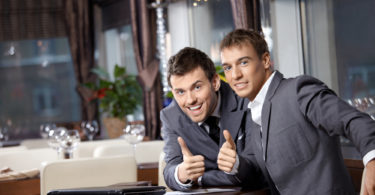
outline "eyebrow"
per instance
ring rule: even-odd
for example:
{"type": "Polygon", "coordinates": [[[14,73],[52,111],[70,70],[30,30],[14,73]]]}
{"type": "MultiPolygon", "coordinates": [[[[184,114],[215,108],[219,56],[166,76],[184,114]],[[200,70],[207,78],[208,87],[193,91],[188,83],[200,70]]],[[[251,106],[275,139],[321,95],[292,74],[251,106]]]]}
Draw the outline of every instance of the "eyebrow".
{"type": "MultiPolygon", "coordinates": [[[[241,57],[236,60],[236,64],[237,63],[245,59],[251,59],[251,57],[247,56],[243,56],[245,57],[241,57]]],[[[229,65],[227,63],[223,63],[223,64],[220,65],[222,66],[229,65]]]]}
{"type": "Polygon", "coordinates": [[[243,61],[241,60],[247,59],[251,59],[251,57],[247,56],[245,56],[240,58],[235,62],[243,61]]]}

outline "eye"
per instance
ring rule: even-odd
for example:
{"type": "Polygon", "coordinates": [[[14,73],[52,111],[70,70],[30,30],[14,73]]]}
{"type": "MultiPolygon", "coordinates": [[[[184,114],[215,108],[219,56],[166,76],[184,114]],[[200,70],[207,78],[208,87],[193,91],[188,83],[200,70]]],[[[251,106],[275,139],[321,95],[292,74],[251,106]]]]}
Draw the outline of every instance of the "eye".
{"type": "Polygon", "coordinates": [[[231,69],[232,67],[228,65],[224,65],[226,66],[223,66],[223,70],[226,71],[232,70],[231,69]]]}
{"type": "Polygon", "coordinates": [[[240,66],[241,64],[243,66],[248,64],[248,61],[247,60],[243,60],[240,62],[240,66]]]}
{"type": "Polygon", "coordinates": [[[181,96],[182,94],[183,96],[184,92],[183,90],[180,90],[176,91],[177,95],[181,96]]]}
{"type": "Polygon", "coordinates": [[[195,86],[195,90],[197,90],[201,89],[201,86],[195,86]]]}

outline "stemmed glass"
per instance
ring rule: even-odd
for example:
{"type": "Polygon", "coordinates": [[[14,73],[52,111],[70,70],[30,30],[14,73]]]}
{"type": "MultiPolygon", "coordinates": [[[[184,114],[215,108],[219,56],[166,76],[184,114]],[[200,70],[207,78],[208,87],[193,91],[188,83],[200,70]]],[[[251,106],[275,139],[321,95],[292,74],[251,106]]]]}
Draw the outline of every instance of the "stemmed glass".
{"type": "Polygon", "coordinates": [[[93,140],[95,135],[97,134],[99,130],[98,123],[96,120],[91,120],[93,121],[83,121],[82,120],[81,127],[84,131],[88,139],[91,141],[93,140]]]}
{"type": "Polygon", "coordinates": [[[56,150],[59,158],[60,158],[61,149],[60,145],[60,141],[67,131],[67,129],[63,127],[59,127],[54,129],[49,130],[48,135],[48,144],[52,149],[56,150]]]}
{"type": "Polygon", "coordinates": [[[135,157],[136,144],[137,144],[142,141],[145,135],[145,126],[140,122],[128,122],[128,123],[125,129],[124,130],[124,137],[127,142],[133,146],[133,153],[135,157]]]}
{"type": "Polygon", "coordinates": [[[49,131],[55,129],[56,129],[56,124],[52,123],[44,123],[46,124],[42,124],[40,127],[40,134],[42,138],[47,139],[48,137],[49,131]]]}
{"type": "Polygon", "coordinates": [[[8,132],[8,128],[5,126],[0,126],[0,142],[3,141],[7,141],[9,138],[8,132]]]}
{"type": "Polygon", "coordinates": [[[61,137],[60,141],[60,145],[64,152],[64,158],[67,159],[73,158],[73,152],[78,146],[80,142],[80,136],[78,130],[69,130],[65,132],[65,134],[61,137]]]}

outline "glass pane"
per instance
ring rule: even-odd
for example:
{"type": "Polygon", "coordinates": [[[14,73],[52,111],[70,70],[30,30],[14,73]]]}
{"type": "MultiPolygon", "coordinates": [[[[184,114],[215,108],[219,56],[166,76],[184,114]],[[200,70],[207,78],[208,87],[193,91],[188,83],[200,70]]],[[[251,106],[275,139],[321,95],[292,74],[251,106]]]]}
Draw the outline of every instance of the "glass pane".
{"type": "Polygon", "coordinates": [[[35,138],[40,137],[39,132],[39,126],[44,123],[51,122],[69,122],[81,120],[81,108],[80,99],[76,91],[76,81],[67,38],[52,38],[51,39],[25,40],[0,42],[0,80],[1,84],[0,91],[0,125],[7,125],[9,129],[10,139],[15,140],[27,138],[35,138]]]}
{"type": "Polygon", "coordinates": [[[307,69],[307,73],[311,74],[329,83],[342,98],[346,100],[361,110],[370,114],[375,118],[375,108],[373,99],[375,95],[375,28],[375,13],[372,8],[375,7],[375,1],[369,0],[358,1],[354,2],[350,0],[331,0],[327,1],[320,0],[316,1],[305,1],[306,21],[306,48],[305,52],[307,69]]]}
{"type": "Polygon", "coordinates": [[[191,10],[191,21],[192,25],[190,30],[193,36],[191,45],[203,51],[209,55],[215,64],[220,64],[220,59],[219,48],[220,42],[224,37],[228,33],[234,29],[234,25],[230,1],[216,0],[205,1],[187,0],[189,10],[191,10]]]}
{"type": "Polygon", "coordinates": [[[136,64],[135,59],[133,45],[131,27],[131,25],[126,25],[119,28],[110,29],[105,31],[104,33],[106,44],[105,42],[106,57],[106,61],[109,72],[113,72],[113,69],[116,63],[121,66],[126,66],[127,72],[133,75],[137,75],[138,73],[136,64]]]}

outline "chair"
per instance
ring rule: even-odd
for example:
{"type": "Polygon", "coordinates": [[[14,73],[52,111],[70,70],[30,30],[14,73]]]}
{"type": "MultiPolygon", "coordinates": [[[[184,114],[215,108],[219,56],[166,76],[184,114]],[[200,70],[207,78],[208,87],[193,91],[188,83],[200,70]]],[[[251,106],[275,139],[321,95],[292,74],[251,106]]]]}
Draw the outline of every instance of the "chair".
{"type": "Polygon", "coordinates": [[[158,185],[160,186],[164,186],[168,187],[167,186],[164,179],[163,172],[166,165],[166,163],[164,159],[165,155],[165,154],[166,153],[162,152],[161,151],[159,159],[158,174],[158,185]]]}
{"type": "Polygon", "coordinates": [[[100,140],[92,141],[81,142],[78,147],[76,151],[74,152],[74,156],[76,156],[80,158],[89,157],[93,157],[93,153],[96,147],[97,148],[99,146],[110,145],[127,144],[127,142],[123,139],[108,139],[104,140],[100,140]]]}
{"type": "Polygon", "coordinates": [[[37,168],[38,170],[41,166],[41,163],[47,161],[54,161],[58,159],[57,152],[49,148],[45,148],[41,149],[22,150],[6,153],[0,154],[0,168],[3,167],[8,167],[15,171],[21,171],[26,170],[33,169],[37,168]]]}
{"type": "Polygon", "coordinates": [[[0,154],[10,153],[12,152],[26,150],[28,149],[24,146],[19,145],[19,146],[4,147],[0,147],[0,154]]]}
{"type": "Polygon", "coordinates": [[[172,191],[166,184],[164,178],[164,176],[163,172],[166,165],[166,163],[164,159],[165,157],[165,153],[162,151],[160,154],[159,158],[158,171],[158,186],[165,186],[167,191],[172,191]]]}
{"type": "Polygon", "coordinates": [[[41,191],[41,195],[44,195],[48,192],[55,189],[62,189],[83,187],[106,186],[118,183],[131,182],[137,182],[137,169],[134,157],[130,155],[122,155],[120,156],[116,156],[97,158],[87,158],[73,159],[51,162],[44,164],[41,169],[40,179],[41,191]]]}
{"type": "MultiPolygon", "coordinates": [[[[154,140],[156,141],[148,141],[140,142],[140,143],[136,145],[136,149],[135,158],[137,163],[148,163],[159,162],[159,156],[160,152],[162,152],[164,145],[164,141],[158,140],[154,140]]],[[[132,154],[133,150],[132,145],[128,144],[120,144],[116,145],[108,145],[98,146],[95,150],[93,154],[94,157],[110,156],[122,154],[132,154]]]]}
{"type": "Polygon", "coordinates": [[[25,146],[28,149],[47,148],[49,147],[48,143],[46,139],[26,139],[21,142],[21,146],[25,146]]]}

